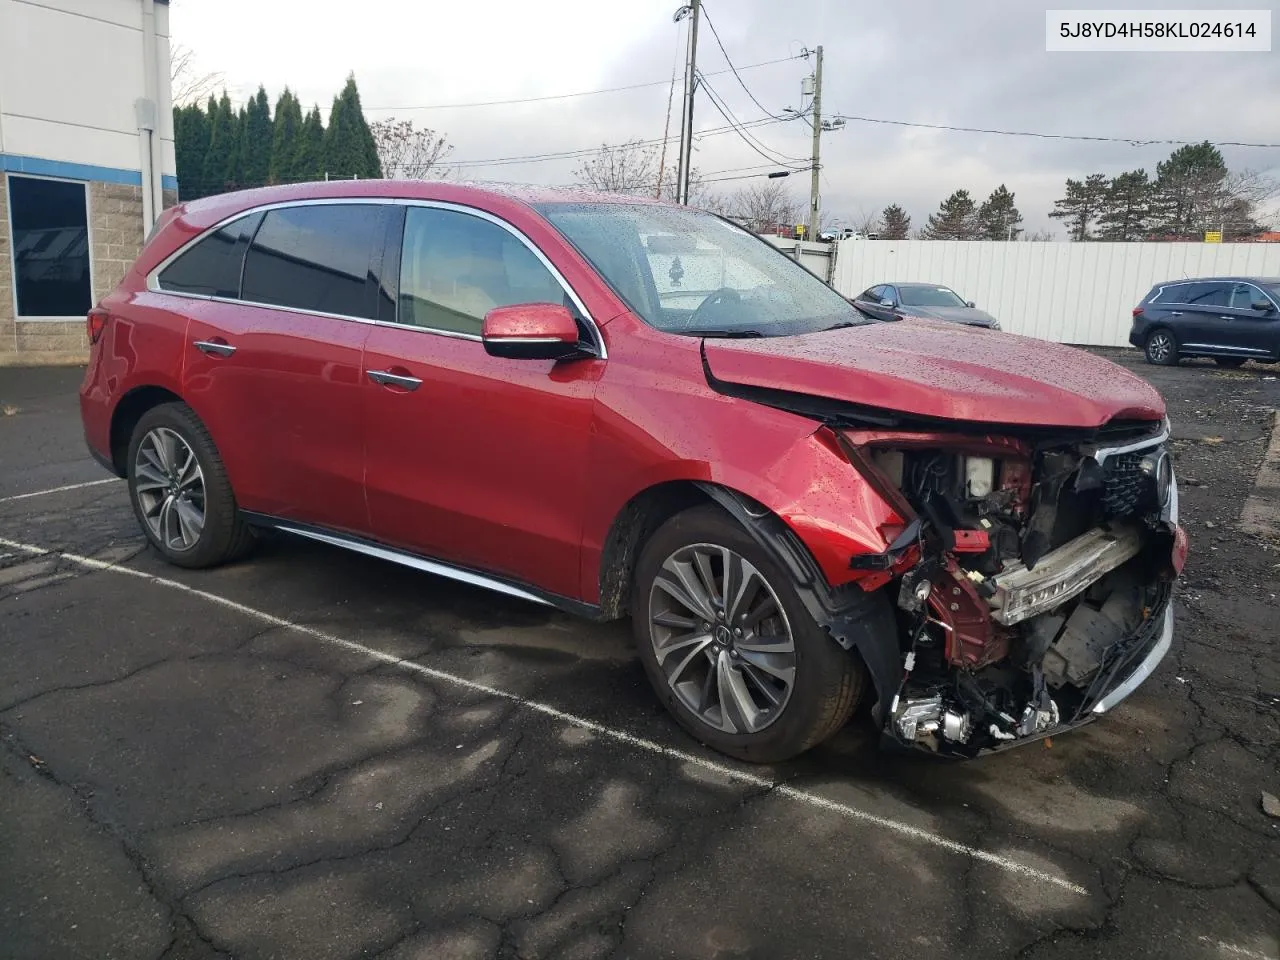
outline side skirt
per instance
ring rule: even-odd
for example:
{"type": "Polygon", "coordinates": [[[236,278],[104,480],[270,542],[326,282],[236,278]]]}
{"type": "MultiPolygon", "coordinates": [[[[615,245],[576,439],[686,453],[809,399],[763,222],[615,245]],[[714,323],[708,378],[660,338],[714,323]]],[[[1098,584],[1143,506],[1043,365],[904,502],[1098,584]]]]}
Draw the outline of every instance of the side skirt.
{"type": "Polygon", "coordinates": [[[597,605],[555,594],[516,580],[408,552],[371,540],[313,525],[243,510],[245,518],[251,525],[280,531],[331,545],[531,602],[555,608],[586,619],[604,620],[602,609],[597,605]]]}

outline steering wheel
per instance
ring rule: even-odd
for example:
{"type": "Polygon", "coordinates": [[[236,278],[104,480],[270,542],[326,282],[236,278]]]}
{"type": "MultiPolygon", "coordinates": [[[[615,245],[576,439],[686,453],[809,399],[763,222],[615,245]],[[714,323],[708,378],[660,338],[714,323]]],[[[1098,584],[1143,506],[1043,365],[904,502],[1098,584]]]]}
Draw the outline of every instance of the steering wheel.
{"type": "Polygon", "coordinates": [[[741,301],[741,297],[736,289],[729,287],[722,287],[709,294],[689,317],[685,325],[689,329],[699,328],[704,311],[729,303],[737,303],[741,301]]]}

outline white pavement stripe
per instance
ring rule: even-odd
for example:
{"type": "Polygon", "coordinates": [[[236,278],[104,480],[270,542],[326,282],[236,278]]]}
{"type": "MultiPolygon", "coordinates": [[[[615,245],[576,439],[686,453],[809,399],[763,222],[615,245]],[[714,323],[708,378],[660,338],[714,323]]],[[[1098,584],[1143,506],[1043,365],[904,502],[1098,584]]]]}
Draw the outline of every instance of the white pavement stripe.
{"type": "Polygon", "coordinates": [[[1199,936],[1200,941],[1215,947],[1220,953],[1232,957],[1246,958],[1246,960],[1276,960],[1277,955],[1260,952],[1222,941],[1213,939],[1207,936],[1199,936]]]}
{"type": "Polygon", "coordinates": [[[106,484],[120,482],[120,478],[111,477],[105,479],[67,485],[49,489],[22,494],[0,497],[0,503],[22,500],[85,488],[106,484]]]}
{"type": "Polygon", "coordinates": [[[147,573],[84,556],[0,538],[0,546],[34,556],[56,556],[89,569],[123,574],[193,595],[274,626],[290,629],[342,649],[361,654],[367,658],[461,688],[513,702],[535,712],[645,752],[692,764],[725,778],[768,790],[797,802],[884,829],[911,840],[987,863],[1008,872],[1047,883],[1079,895],[1088,895],[1087,889],[1062,877],[1003,856],[928,832],[921,828],[883,817],[805,790],[664,745],[499,688],[494,687],[380,651],[303,624],[299,624],[215,594],[147,573]]]}

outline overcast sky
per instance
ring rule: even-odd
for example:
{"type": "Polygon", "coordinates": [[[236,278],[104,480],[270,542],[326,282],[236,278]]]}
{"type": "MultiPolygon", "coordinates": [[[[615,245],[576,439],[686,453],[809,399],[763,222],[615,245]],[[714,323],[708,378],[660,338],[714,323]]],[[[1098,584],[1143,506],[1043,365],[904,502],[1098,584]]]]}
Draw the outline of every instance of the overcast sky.
{"type": "MultiPolygon", "coordinates": [[[[201,70],[221,72],[233,99],[241,100],[263,82],[273,99],[286,84],[325,111],[349,72],[354,72],[369,119],[395,116],[446,133],[467,179],[571,183],[577,158],[485,165],[470,162],[585,149],[607,142],[663,137],[673,63],[683,63],[685,30],[671,21],[679,0],[473,0],[388,0],[287,2],[172,0],[171,31],[175,42],[193,48],[201,70]],[[642,89],[507,105],[443,108],[438,105],[552,96],[661,80],[642,89]]],[[[825,52],[823,110],[886,120],[1146,140],[1280,142],[1280,50],[1269,53],[1049,53],[1045,51],[1045,5],[1016,0],[809,0],[804,4],[765,0],[708,0],[706,6],[732,61],[739,66],[790,57],[822,43],[825,52]]],[[[966,187],[979,202],[1001,182],[1014,192],[1027,228],[1065,231],[1046,216],[1067,178],[1146,167],[1151,173],[1174,147],[956,133],[852,121],[844,129],[823,136],[823,216],[826,223],[900,203],[918,228],[951,190],[966,187]]],[[[748,87],[771,113],[801,106],[801,83],[814,61],[794,59],[740,72],[748,87]]],[[[695,166],[711,178],[777,169],[731,133],[705,137],[696,144],[695,166]]],[[[739,119],[749,122],[764,116],[727,69],[705,20],[699,39],[699,66],[739,119]]],[[[786,157],[809,157],[810,131],[801,121],[760,126],[751,131],[769,150],[786,157]]],[[[1229,166],[1280,173],[1280,149],[1223,147],[1229,166]]],[[[726,125],[701,91],[694,115],[698,130],[726,125]]],[[[808,173],[790,178],[796,196],[808,199],[808,173]]],[[[679,128],[679,83],[671,123],[673,157],[679,128]]],[[[1201,9],[1244,6],[1196,0],[1201,9]]],[[[729,191],[751,180],[727,180],[716,186],[729,191]]],[[[1125,8],[1161,6],[1130,0],[1125,8]]]]}

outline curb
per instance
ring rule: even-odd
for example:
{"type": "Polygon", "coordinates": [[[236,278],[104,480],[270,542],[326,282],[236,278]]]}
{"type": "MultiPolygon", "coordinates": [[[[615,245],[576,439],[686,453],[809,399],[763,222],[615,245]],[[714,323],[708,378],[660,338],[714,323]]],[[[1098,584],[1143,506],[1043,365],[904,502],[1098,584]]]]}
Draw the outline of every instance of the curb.
{"type": "Polygon", "coordinates": [[[1240,527],[1244,532],[1261,536],[1280,539],[1280,410],[1273,411],[1273,422],[1270,441],[1250,494],[1246,500],[1240,516],[1240,527]]]}

